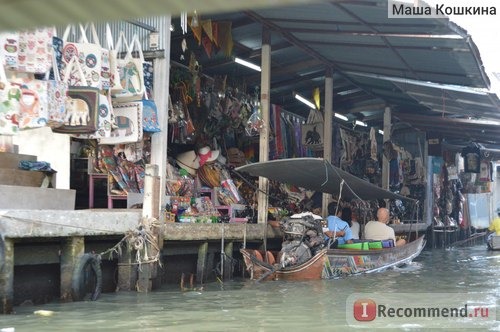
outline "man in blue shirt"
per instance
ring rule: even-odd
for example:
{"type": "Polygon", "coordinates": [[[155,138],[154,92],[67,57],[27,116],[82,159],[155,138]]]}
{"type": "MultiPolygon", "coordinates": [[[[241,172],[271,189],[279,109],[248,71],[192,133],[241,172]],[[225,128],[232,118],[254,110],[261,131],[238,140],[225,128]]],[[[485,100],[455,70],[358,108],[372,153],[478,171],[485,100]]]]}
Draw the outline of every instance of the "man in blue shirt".
{"type": "Polygon", "coordinates": [[[348,223],[340,218],[341,210],[337,211],[337,205],[335,202],[331,202],[328,206],[328,214],[327,221],[328,231],[323,232],[327,236],[325,240],[327,244],[331,242],[330,248],[336,248],[340,244],[353,243],[352,238],[352,232],[350,228],[348,223]]]}

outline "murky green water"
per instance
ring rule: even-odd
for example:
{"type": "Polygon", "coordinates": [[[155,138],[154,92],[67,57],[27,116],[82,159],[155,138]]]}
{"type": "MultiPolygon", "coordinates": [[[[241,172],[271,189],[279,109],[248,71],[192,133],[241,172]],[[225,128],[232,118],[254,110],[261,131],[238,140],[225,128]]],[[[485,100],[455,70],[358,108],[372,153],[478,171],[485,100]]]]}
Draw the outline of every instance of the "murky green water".
{"type": "MultiPolygon", "coordinates": [[[[340,280],[325,280],[310,282],[264,282],[258,284],[245,280],[227,282],[223,285],[216,283],[206,285],[203,291],[181,292],[177,287],[169,286],[148,294],[130,293],[103,294],[97,302],[53,303],[40,306],[15,307],[16,314],[0,316],[0,329],[14,327],[16,332],[27,331],[312,331],[334,331],[351,328],[346,322],[346,298],[353,293],[389,292],[410,293],[478,293],[484,295],[485,303],[496,303],[496,316],[500,317],[498,308],[500,295],[500,252],[485,251],[485,246],[448,250],[437,249],[426,251],[410,266],[403,269],[393,270],[371,275],[363,275],[340,280]],[[34,310],[50,310],[55,313],[49,317],[35,315],[34,310]]],[[[500,331],[500,322],[496,321],[481,322],[474,326],[483,330],[500,331]]],[[[409,320],[406,330],[415,330],[409,320]]]]}

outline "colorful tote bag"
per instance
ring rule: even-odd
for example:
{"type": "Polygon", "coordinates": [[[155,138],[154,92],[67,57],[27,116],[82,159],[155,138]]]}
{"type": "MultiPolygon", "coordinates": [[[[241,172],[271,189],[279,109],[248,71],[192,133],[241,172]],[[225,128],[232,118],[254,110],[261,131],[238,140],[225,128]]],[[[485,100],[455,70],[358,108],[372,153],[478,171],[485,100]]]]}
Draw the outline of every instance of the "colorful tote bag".
{"type": "Polygon", "coordinates": [[[20,109],[19,101],[21,94],[20,87],[17,85],[11,85],[7,79],[5,74],[4,67],[0,64],[0,135],[14,135],[18,133],[19,127],[18,119],[19,117],[19,107],[20,109]]]}
{"type": "Polygon", "coordinates": [[[106,144],[110,145],[117,144],[134,143],[142,140],[143,135],[142,118],[142,113],[143,105],[141,101],[138,102],[134,102],[114,104],[113,107],[117,128],[112,131],[111,136],[112,137],[99,139],[99,144],[106,144]]]}
{"type": "MultiPolygon", "coordinates": [[[[158,118],[158,113],[156,105],[152,100],[145,99],[142,101],[143,107],[142,111],[143,125],[143,131],[152,133],[161,131],[160,128],[158,118]]],[[[147,96],[147,94],[144,95],[147,96]]]]}
{"type": "MultiPolygon", "coordinates": [[[[145,89],[144,86],[144,75],[143,68],[144,58],[141,46],[137,36],[135,34],[128,48],[126,56],[122,59],[117,59],[117,64],[120,76],[120,82],[123,89],[122,91],[113,95],[113,98],[118,102],[140,101],[143,98],[145,89]],[[132,53],[135,48],[137,48],[138,57],[133,57],[132,53]]],[[[118,49],[120,45],[117,45],[117,51],[118,49]]]]}
{"type": "Polygon", "coordinates": [[[62,81],[60,78],[55,51],[52,56],[53,68],[51,72],[46,72],[48,77],[51,73],[53,76],[52,80],[47,79],[47,91],[48,113],[48,125],[52,128],[56,128],[62,126],[64,123],[66,115],[65,105],[68,87],[67,83],[62,81]]]}
{"type": "Polygon", "coordinates": [[[94,133],[73,135],[74,137],[82,139],[96,139],[110,137],[112,130],[112,122],[114,118],[113,109],[110,97],[105,95],[101,93],[99,96],[99,104],[97,114],[98,118],[97,123],[97,129],[94,133]]]}
{"type": "MultiPolygon", "coordinates": [[[[101,46],[101,50],[100,85],[100,89],[105,90],[109,90],[111,83],[111,77],[110,56],[110,52],[108,48],[102,47],[95,27],[94,23],[90,23],[90,27],[92,39],[93,44],[101,46]]],[[[82,33],[85,33],[86,38],[86,27],[84,27],[82,33]]],[[[90,39],[87,40],[90,41],[90,39]]]]}
{"type": "Polygon", "coordinates": [[[19,34],[16,32],[2,32],[0,35],[0,59],[2,59],[2,63],[5,68],[13,70],[17,70],[18,66],[18,52],[19,48],[18,44],[19,34]]]}
{"type": "Polygon", "coordinates": [[[20,88],[19,107],[20,105],[19,114],[19,128],[22,129],[37,128],[46,126],[48,121],[48,100],[47,81],[35,79],[30,75],[22,77],[17,77],[11,80],[11,84],[16,85],[20,88]]]}
{"type": "Polygon", "coordinates": [[[55,33],[55,28],[36,28],[38,29],[21,31],[19,34],[18,66],[17,70],[21,72],[44,74],[52,68],[52,39],[55,33]]]}
{"type": "Polygon", "coordinates": [[[65,71],[65,78],[63,81],[68,84],[68,93],[65,104],[65,115],[64,124],[57,128],[53,128],[53,131],[58,133],[83,134],[92,133],[96,131],[98,118],[97,113],[99,102],[99,89],[83,85],[87,82],[82,69],[80,66],[78,59],[75,57],[70,60],[65,71]],[[76,75],[74,70],[72,69],[76,67],[76,75]]]}
{"type": "Polygon", "coordinates": [[[154,78],[153,71],[153,64],[148,62],[144,62],[143,64],[144,80],[145,91],[149,96],[153,96],[153,82],[154,78]]]}
{"type": "MultiPolygon", "coordinates": [[[[118,50],[114,49],[114,45],[113,36],[109,24],[106,24],[106,44],[108,48],[109,53],[110,81],[110,89],[112,94],[118,93],[122,91],[123,87],[121,86],[119,70],[117,64],[118,55],[117,57],[118,50]]],[[[120,45],[126,43],[125,38],[122,31],[118,40],[121,40],[120,45]]],[[[127,50],[129,45],[125,45],[127,50]]]]}
{"type": "Polygon", "coordinates": [[[73,57],[77,58],[85,76],[87,82],[86,86],[101,88],[101,75],[102,53],[102,47],[98,44],[89,43],[85,34],[85,29],[80,24],[81,38],[81,42],[72,41],[68,41],[69,34],[73,31],[74,33],[74,29],[70,24],[65,31],[62,39],[64,44],[63,49],[62,60],[64,69],[61,73],[63,77],[62,78],[63,80],[67,79],[64,76],[66,72],[65,68],[69,63],[73,57]]]}

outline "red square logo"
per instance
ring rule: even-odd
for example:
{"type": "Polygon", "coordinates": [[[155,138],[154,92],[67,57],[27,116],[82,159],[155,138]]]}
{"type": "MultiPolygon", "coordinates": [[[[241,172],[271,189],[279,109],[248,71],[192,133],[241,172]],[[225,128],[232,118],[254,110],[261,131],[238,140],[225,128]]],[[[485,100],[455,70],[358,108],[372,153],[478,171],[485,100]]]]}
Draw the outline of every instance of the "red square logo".
{"type": "Polygon", "coordinates": [[[358,321],[373,321],[376,317],[376,304],[373,300],[369,299],[359,299],[354,302],[353,307],[353,314],[354,318],[358,321]]]}

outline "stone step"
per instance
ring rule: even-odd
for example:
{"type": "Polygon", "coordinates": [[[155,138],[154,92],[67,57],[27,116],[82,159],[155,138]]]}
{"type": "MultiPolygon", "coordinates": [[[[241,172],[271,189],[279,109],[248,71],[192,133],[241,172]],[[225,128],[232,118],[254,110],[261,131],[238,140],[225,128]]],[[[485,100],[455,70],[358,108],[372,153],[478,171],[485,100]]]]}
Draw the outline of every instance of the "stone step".
{"type": "Polygon", "coordinates": [[[19,162],[23,160],[32,161],[37,161],[37,156],[30,155],[20,154],[5,152],[0,152],[0,168],[9,169],[9,168],[14,169],[18,169],[19,162]]]}
{"type": "Polygon", "coordinates": [[[44,172],[40,171],[31,171],[8,168],[0,168],[0,185],[22,186],[31,187],[55,187],[55,174],[48,175],[44,172]]]}

